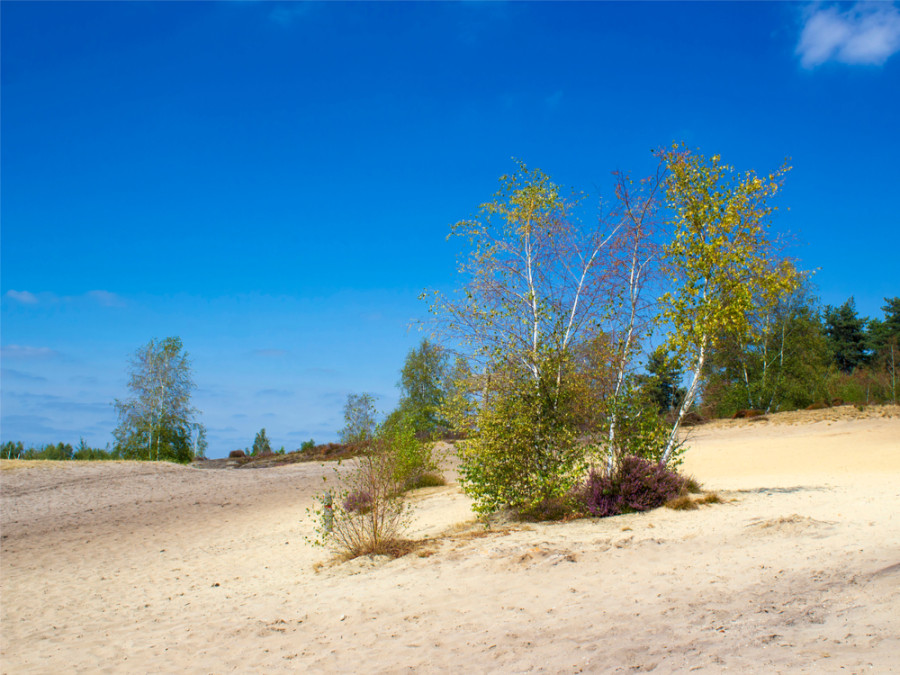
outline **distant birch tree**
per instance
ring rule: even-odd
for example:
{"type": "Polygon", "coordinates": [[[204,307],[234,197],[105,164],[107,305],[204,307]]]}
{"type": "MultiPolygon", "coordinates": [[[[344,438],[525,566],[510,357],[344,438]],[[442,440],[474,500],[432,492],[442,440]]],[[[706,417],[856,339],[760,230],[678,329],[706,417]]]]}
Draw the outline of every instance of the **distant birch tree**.
{"type": "Polygon", "coordinates": [[[113,401],[119,417],[119,424],[114,433],[117,448],[125,458],[189,462],[193,456],[192,439],[192,422],[197,412],[191,405],[191,395],[196,386],[192,378],[190,360],[179,337],[170,337],[163,340],[153,339],[135,352],[131,360],[128,387],[132,395],[126,399],[113,401]]]}
{"type": "Polygon", "coordinates": [[[344,407],[344,417],[345,425],[340,433],[341,442],[345,444],[352,444],[369,442],[373,439],[376,427],[375,397],[369,393],[361,394],[349,394],[344,407]]]}
{"type": "Polygon", "coordinates": [[[775,208],[769,202],[781,187],[787,167],[761,178],[750,170],[740,177],[716,155],[709,158],[693,153],[681,146],[661,153],[668,165],[667,196],[673,219],[674,238],[665,248],[665,263],[672,289],[663,296],[663,319],[671,325],[670,345],[689,370],[691,382],[679,408],[662,460],[667,462],[676,445],[679,428],[685,414],[694,402],[709,355],[724,338],[752,334],[753,327],[750,317],[761,308],[766,311],[797,286],[797,275],[792,266],[779,257],[768,232],[768,220],[775,208]]]}

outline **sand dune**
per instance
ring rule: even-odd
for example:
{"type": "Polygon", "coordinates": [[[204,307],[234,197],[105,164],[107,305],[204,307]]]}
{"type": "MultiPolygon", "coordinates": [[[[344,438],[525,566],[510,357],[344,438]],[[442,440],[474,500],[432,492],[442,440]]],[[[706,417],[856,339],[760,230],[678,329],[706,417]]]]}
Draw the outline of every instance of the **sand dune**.
{"type": "MultiPolygon", "coordinates": [[[[268,672],[724,672],[899,672],[900,634],[900,409],[893,407],[854,413],[786,414],[758,422],[717,423],[695,429],[683,468],[731,501],[685,513],[662,509],[650,513],[485,532],[460,528],[399,560],[365,558],[332,566],[326,552],[303,543],[312,526],[304,513],[331,468],[308,464],[250,471],[123,463],[2,464],[2,560],[2,673],[268,672]]],[[[452,485],[412,495],[418,509],[412,536],[433,537],[472,517],[467,499],[452,485]]]]}

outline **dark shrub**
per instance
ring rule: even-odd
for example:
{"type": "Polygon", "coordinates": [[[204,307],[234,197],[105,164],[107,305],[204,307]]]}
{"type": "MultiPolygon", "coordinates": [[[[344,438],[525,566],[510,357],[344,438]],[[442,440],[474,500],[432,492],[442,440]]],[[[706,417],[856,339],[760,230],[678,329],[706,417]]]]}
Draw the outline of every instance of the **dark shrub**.
{"type": "Polygon", "coordinates": [[[229,458],[244,458],[245,454],[243,450],[234,450],[229,453],[229,458]]]}
{"type": "Polygon", "coordinates": [[[372,507],[372,494],[362,491],[353,491],[348,494],[343,504],[344,509],[349,512],[363,514],[369,511],[372,507]]]}
{"type": "Polygon", "coordinates": [[[765,414],[763,410],[753,409],[740,409],[733,415],[733,419],[746,419],[760,416],[765,414]]]}
{"type": "Polygon", "coordinates": [[[526,509],[521,510],[518,514],[519,518],[526,521],[541,522],[562,520],[573,515],[573,508],[570,500],[562,498],[546,498],[526,509]]]}
{"type": "Polygon", "coordinates": [[[659,507],[678,495],[686,483],[685,479],[659,463],[628,455],[622,459],[611,476],[594,470],[589,476],[581,491],[580,499],[586,512],[598,518],[633,511],[644,511],[659,507]]]}

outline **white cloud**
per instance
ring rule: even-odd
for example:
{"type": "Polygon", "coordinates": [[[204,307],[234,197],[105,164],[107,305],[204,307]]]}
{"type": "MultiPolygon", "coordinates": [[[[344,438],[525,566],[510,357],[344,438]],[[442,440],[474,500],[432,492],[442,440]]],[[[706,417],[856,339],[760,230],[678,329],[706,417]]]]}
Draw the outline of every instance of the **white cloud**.
{"type": "Polygon", "coordinates": [[[38,297],[29,291],[22,291],[10,290],[6,292],[6,297],[17,302],[24,304],[38,304],[38,297]]]}
{"type": "Polygon", "coordinates": [[[54,357],[60,355],[55,350],[45,347],[36,347],[32,346],[11,344],[3,346],[0,350],[0,357],[7,359],[42,359],[54,357]]]}
{"type": "Polygon", "coordinates": [[[120,307],[125,305],[124,300],[119,296],[111,292],[103,290],[93,290],[86,293],[86,297],[94,301],[103,306],[110,307],[120,307]]]}
{"type": "Polygon", "coordinates": [[[875,4],[859,2],[842,13],[838,7],[811,6],[795,52],[800,56],[802,67],[813,68],[830,60],[853,65],[881,65],[891,56],[900,50],[900,9],[895,3],[875,4]]]}

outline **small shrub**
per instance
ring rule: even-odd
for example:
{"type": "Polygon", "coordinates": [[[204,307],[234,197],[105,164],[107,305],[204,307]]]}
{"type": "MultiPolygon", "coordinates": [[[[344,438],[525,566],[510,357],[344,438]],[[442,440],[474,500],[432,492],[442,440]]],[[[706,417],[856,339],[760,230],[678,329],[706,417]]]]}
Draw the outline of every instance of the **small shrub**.
{"type": "Polygon", "coordinates": [[[445,484],[439,474],[438,463],[433,455],[432,444],[423,441],[418,437],[411,417],[395,413],[389,425],[387,422],[378,428],[373,445],[376,452],[388,452],[392,454],[396,473],[395,478],[404,491],[424,487],[429,484],[445,484]],[[431,473],[430,479],[424,477],[431,473]]]}
{"type": "Polygon", "coordinates": [[[628,456],[621,459],[611,475],[604,472],[592,471],[580,492],[580,500],[586,512],[597,517],[603,517],[635,511],[644,511],[659,507],[679,495],[688,481],[659,463],[632,456],[628,456]]]}
{"type": "Polygon", "coordinates": [[[382,446],[360,456],[349,471],[337,471],[340,486],[335,495],[331,532],[326,529],[326,510],[324,506],[308,511],[317,521],[316,538],[310,542],[316,545],[329,545],[341,558],[348,559],[369,554],[399,555],[409,551],[409,547],[401,535],[409,523],[409,509],[402,499],[402,486],[396,479],[397,468],[394,454],[382,446]]]}
{"type": "Polygon", "coordinates": [[[243,450],[237,449],[239,450],[234,450],[229,453],[229,458],[244,458],[245,454],[243,450]]]}
{"type": "Polygon", "coordinates": [[[745,419],[752,418],[764,415],[764,411],[756,409],[740,409],[733,415],[733,419],[745,419]]]}
{"type": "Polygon", "coordinates": [[[303,442],[300,447],[300,452],[306,452],[314,450],[316,446],[315,440],[311,439],[303,442]]]}
{"type": "Polygon", "coordinates": [[[532,511],[545,501],[567,496],[583,475],[587,462],[584,449],[577,441],[578,430],[570,413],[573,406],[570,400],[574,395],[564,389],[558,395],[547,395],[553,388],[553,382],[533,382],[521,374],[513,373],[509,382],[502,382],[477,412],[477,431],[470,440],[457,446],[460,459],[460,483],[466,494],[473,498],[475,512],[483,516],[509,508],[521,513],[532,511]]]}
{"type": "Polygon", "coordinates": [[[704,417],[698,412],[690,411],[683,416],[682,422],[682,426],[688,427],[689,426],[694,426],[702,424],[706,421],[704,417]]]}
{"type": "Polygon", "coordinates": [[[702,497],[697,500],[697,504],[717,504],[724,503],[720,496],[716,493],[708,493],[702,497]]]}
{"type": "Polygon", "coordinates": [[[571,499],[554,497],[545,499],[523,510],[518,513],[519,518],[523,520],[535,522],[556,521],[563,520],[575,514],[575,510],[571,499]]]}

